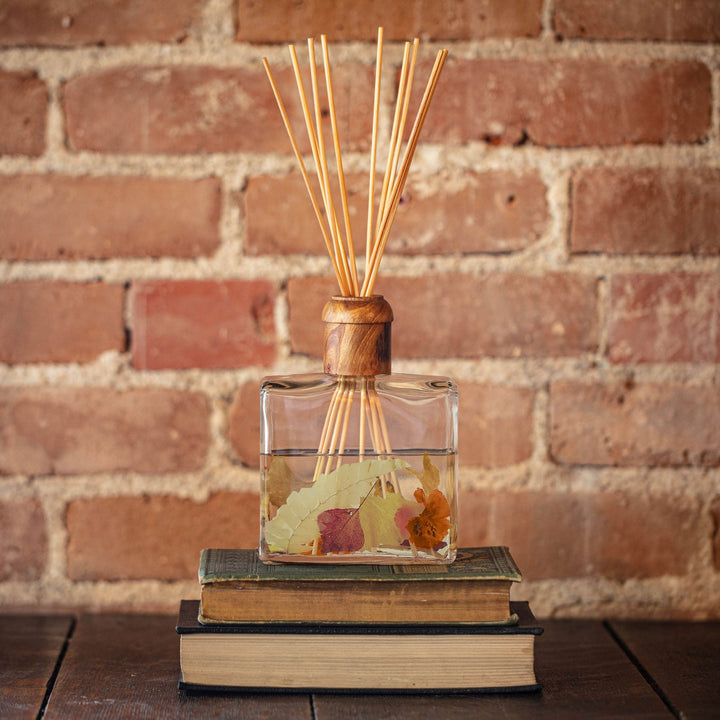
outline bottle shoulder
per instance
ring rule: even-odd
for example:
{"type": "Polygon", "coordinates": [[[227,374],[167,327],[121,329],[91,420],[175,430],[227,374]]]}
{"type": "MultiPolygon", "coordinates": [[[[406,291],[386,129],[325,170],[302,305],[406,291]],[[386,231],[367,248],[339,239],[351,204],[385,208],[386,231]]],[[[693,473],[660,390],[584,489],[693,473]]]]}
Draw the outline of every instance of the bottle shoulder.
{"type": "Polygon", "coordinates": [[[270,376],[264,378],[261,384],[261,392],[300,393],[305,392],[314,393],[326,391],[331,393],[343,383],[347,386],[352,385],[359,390],[363,384],[372,385],[378,393],[396,393],[415,392],[448,394],[457,394],[457,384],[453,379],[445,376],[398,373],[368,377],[340,376],[321,373],[270,376]]]}

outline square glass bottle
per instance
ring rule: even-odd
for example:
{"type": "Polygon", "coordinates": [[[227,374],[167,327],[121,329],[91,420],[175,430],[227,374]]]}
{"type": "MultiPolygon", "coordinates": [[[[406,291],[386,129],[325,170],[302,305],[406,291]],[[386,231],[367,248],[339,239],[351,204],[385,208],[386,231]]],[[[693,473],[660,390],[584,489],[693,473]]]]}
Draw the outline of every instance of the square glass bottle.
{"type": "Polygon", "coordinates": [[[449,377],[391,374],[391,308],[382,296],[332,298],[323,309],[325,332],[324,373],[268,377],[261,386],[261,514],[259,553],[264,562],[401,563],[452,563],[456,553],[458,488],[457,461],[457,387],[449,377]]]}

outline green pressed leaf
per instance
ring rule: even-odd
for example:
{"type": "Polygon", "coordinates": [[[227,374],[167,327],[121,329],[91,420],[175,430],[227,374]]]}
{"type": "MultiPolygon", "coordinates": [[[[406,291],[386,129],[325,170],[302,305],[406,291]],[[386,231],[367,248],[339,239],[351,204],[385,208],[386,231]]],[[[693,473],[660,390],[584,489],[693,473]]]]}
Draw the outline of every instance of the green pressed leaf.
{"type": "Polygon", "coordinates": [[[369,550],[381,547],[398,547],[404,539],[401,530],[396,521],[396,516],[399,510],[404,507],[412,507],[414,514],[422,511],[422,506],[412,500],[408,500],[396,493],[390,493],[384,498],[377,495],[370,495],[360,507],[359,512],[360,523],[364,534],[365,541],[362,550],[369,550]]]}
{"type": "Polygon", "coordinates": [[[274,518],[266,523],[264,527],[265,538],[270,551],[296,554],[308,552],[319,535],[318,516],[323,511],[338,508],[358,508],[371,491],[378,478],[394,471],[408,468],[407,463],[399,459],[377,460],[369,459],[361,462],[345,464],[327,475],[322,475],[309,487],[290,493],[285,504],[280,508],[274,518]]]}
{"type": "Polygon", "coordinates": [[[426,494],[430,494],[434,490],[439,488],[440,482],[440,474],[439,470],[432,462],[429,454],[425,453],[423,456],[423,471],[416,471],[409,468],[406,471],[416,476],[419,480],[426,494]]]}
{"type": "Polygon", "coordinates": [[[271,504],[277,507],[282,506],[286,501],[290,493],[293,482],[293,474],[286,462],[283,458],[275,457],[272,460],[268,471],[266,483],[266,490],[268,498],[271,504]]]}

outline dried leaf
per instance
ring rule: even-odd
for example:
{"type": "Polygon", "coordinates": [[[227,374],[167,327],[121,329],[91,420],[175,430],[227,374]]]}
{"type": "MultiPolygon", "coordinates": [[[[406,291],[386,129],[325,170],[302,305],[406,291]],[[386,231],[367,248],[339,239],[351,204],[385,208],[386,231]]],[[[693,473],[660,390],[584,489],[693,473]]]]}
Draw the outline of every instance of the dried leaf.
{"type": "Polygon", "coordinates": [[[370,550],[381,547],[398,547],[408,536],[405,526],[409,517],[419,514],[421,508],[418,504],[395,493],[390,493],[384,498],[372,494],[360,507],[359,514],[365,540],[362,550],[370,550]],[[398,514],[404,515],[404,521],[400,525],[397,520],[398,514]]]}
{"type": "Polygon", "coordinates": [[[323,552],[352,552],[362,549],[365,539],[359,516],[359,511],[355,509],[337,508],[324,511],[318,515],[318,523],[323,552]]]}
{"type": "Polygon", "coordinates": [[[440,474],[439,470],[432,462],[428,453],[423,453],[423,471],[416,471],[410,468],[407,469],[408,472],[416,476],[419,480],[425,493],[429,494],[433,491],[439,488],[440,482],[440,474]]]}
{"type": "Polygon", "coordinates": [[[298,554],[309,551],[319,535],[318,515],[326,510],[338,508],[358,508],[363,500],[368,496],[379,477],[407,467],[407,463],[401,460],[392,458],[387,460],[375,460],[371,459],[343,465],[336,470],[326,475],[321,475],[311,486],[290,493],[285,504],[280,508],[274,518],[266,523],[264,527],[265,538],[271,552],[285,552],[298,554]]]}
{"type": "Polygon", "coordinates": [[[271,504],[277,507],[282,506],[286,501],[290,493],[293,483],[294,476],[292,472],[284,459],[279,457],[274,457],[271,462],[267,475],[266,486],[267,495],[271,504]]]}

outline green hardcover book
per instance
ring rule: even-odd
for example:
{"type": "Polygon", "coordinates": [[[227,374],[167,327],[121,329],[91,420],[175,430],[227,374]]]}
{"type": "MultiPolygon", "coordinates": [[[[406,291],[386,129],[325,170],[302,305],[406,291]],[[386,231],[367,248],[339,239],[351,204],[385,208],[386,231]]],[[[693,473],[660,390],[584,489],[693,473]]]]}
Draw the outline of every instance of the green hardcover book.
{"type": "Polygon", "coordinates": [[[259,624],[203,625],[198,622],[198,601],[182,601],[176,630],[180,635],[180,688],[190,690],[377,692],[436,692],[525,691],[539,689],[534,670],[535,638],[543,632],[525,603],[513,603],[512,611],[520,618],[514,625],[342,624],[259,624]]]}
{"type": "Polygon", "coordinates": [[[263,564],[255,549],[204,549],[200,555],[199,577],[201,587],[200,620],[204,624],[223,623],[432,623],[443,624],[512,623],[518,620],[510,610],[510,588],[523,579],[507,547],[460,548],[455,562],[448,565],[337,565],[263,564]]]}

